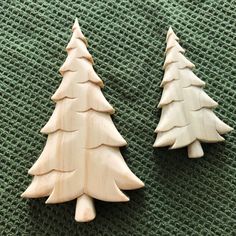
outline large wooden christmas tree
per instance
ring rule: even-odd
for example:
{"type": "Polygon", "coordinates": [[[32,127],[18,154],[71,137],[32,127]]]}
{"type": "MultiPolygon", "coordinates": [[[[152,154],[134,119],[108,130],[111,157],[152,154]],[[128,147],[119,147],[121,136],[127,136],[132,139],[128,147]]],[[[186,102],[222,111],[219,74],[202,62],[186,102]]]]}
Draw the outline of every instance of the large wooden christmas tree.
{"type": "Polygon", "coordinates": [[[39,158],[29,171],[29,174],[34,175],[33,181],[22,196],[28,198],[35,198],[49,196],[46,203],[60,203],[72,200],[77,199],[75,219],[82,222],[89,221],[95,218],[95,210],[93,204],[93,198],[105,201],[127,201],[130,199],[119,189],[126,190],[139,188],[144,186],[143,182],[136,177],[127,166],[120,152],[119,147],[126,145],[126,142],[119,133],[114,125],[110,116],[114,111],[113,107],[106,100],[101,91],[103,83],[93,69],[93,59],[86,47],[87,43],[86,39],[80,29],[77,18],[72,28],[73,32],[72,37],[67,47],[68,56],[65,62],[60,69],[63,79],[61,84],[58,89],[52,97],[56,103],[56,107],[49,121],[41,131],[48,135],[47,143],[42,153],[39,158]]]}
{"type": "Polygon", "coordinates": [[[203,89],[205,83],[196,76],[191,70],[196,66],[182,55],[185,51],[178,43],[179,38],[175,34],[171,28],[168,30],[167,37],[166,58],[163,67],[165,71],[161,87],[164,87],[163,93],[159,104],[159,108],[162,108],[161,118],[155,132],[158,133],[156,140],[153,146],[156,147],[171,146],[170,149],[182,148],[180,147],[188,146],[188,156],[191,158],[196,158],[204,155],[200,142],[214,142],[223,141],[224,139],[220,134],[227,133],[233,129],[227,125],[215,115],[212,109],[219,105],[205,93],[203,89]]]}

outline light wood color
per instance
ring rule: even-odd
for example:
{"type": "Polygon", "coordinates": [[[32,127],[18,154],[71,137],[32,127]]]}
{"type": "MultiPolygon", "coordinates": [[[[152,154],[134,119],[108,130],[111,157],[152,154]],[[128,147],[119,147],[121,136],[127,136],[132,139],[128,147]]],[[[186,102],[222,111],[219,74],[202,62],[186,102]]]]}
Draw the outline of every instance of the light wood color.
{"type": "Polygon", "coordinates": [[[194,74],[192,69],[196,66],[182,55],[185,51],[178,42],[179,39],[170,27],[167,34],[167,44],[165,52],[166,56],[163,68],[165,72],[161,85],[163,88],[163,93],[158,107],[162,109],[161,117],[158,125],[155,131],[157,133],[157,137],[153,146],[158,147],[170,146],[170,150],[187,146],[189,158],[195,158],[202,157],[204,154],[200,142],[214,143],[213,142],[223,141],[224,139],[221,135],[233,130],[216,116],[213,112],[213,110],[218,104],[204,92],[203,88],[205,83],[194,74]]]}
{"type": "Polygon", "coordinates": [[[77,198],[75,220],[79,222],[87,222],[93,220],[96,215],[93,200],[93,198],[105,201],[118,202],[129,201],[129,198],[120,190],[128,190],[140,188],[144,186],[143,182],[133,174],[126,164],[118,148],[127,144],[114,125],[110,116],[115,112],[113,108],[104,97],[101,91],[103,83],[92,67],[93,59],[87,49],[87,41],[80,29],[77,18],[72,29],[73,33],[71,40],[66,48],[68,56],[65,62],[59,70],[63,77],[61,84],[52,97],[56,104],[55,110],[48,122],[41,130],[41,132],[49,135],[44,149],[36,163],[31,167],[28,173],[34,176],[33,181],[22,195],[22,197],[29,198],[36,198],[49,196],[46,203],[60,203],[72,200],[77,198]]]}

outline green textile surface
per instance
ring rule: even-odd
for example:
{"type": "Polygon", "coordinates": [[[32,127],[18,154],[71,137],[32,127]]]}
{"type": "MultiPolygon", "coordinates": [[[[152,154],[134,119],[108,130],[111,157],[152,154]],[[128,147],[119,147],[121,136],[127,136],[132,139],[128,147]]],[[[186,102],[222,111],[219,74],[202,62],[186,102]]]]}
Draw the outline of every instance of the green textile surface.
{"type": "Polygon", "coordinates": [[[236,2],[232,0],[158,0],[143,0],[129,1],[125,0],[101,1],[88,0],[84,1],[58,0],[2,0],[0,4],[1,15],[0,28],[0,51],[1,69],[0,92],[1,96],[0,109],[1,118],[0,127],[1,136],[0,147],[0,189],[1,193],[0,216],[0,235],[7,236],[24,235],[37,236],[52,235],[108,235],[162,235],[236,235],[236,220],[235,209],[236,163],[235,159],[236,147],[235,131],[226,134],[226,143],[208,144],[204,145],[205,157],[197,160],[189,160],[185,149],[170,151],[166,149],[152,149],[155,138],[154,130],[160,117],[160,111],[156,107],[163,91],[159,86],[163,76],[162,65],[164,60],[165,36],[170,24],[180,38],[180,43],[186,50],[186,55],[196,66],[195,73],[207,84],[205,91],[221,105],[215,111],[220,118],[232,127],[236,128],[236,72],[235,68],[236,36],[235,30],[236,2]],[[104,94],[107,99],[115,108],[114,123],[129,145],[122,152],[130,169],[147,184],[144,189],[126,192],[132,200],[127,203],[109,203],[96,201],[97,218],[92,222],[87,224],[74,222],[75,201],[54,205],[44,205],[45,199],[27,200],[21,199],[20,195],[31,181],[31,177],[27,175],[27,171],[37,159],[44,146],[47,137],[38,132],[48,120],[55,106],[50,98],[62,80],[58,70],[66,58],[65,48],[71,36],[71,27],[76,16],[78,17],[82,30],[89,41],[89,50],[95,59],[95,69],[105,83],[104,94]]]}

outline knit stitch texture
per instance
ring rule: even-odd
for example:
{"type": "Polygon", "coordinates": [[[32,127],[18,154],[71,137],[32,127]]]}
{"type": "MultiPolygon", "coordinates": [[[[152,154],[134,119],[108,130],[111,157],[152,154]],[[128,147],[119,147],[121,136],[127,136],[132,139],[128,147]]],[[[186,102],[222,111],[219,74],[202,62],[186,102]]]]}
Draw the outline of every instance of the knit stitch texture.
{"type": "Polygon", "coordinates": [[[1,18],[0,25],[0,69],[1,73],[0,88],[1,99],[0,104],[0,194],[0,235],[5,236],[27,235],[34,236],[80,235],[84,236],[169,235],[207,235],[232,236],[236,234],[236,217],[235,212],[236,188],[236,142],[235,131],[226,134],[226,143],[209,144],[203,145],[205,157],[195,160],[188,159],[186,149],[169,151],[165,148],[153,150],[152,145],[155,139],[154,129],[158,123],[160,112],[156,107],[163,91],[159,86],[163,76],[162,66],[164,61],[165,37],[170,24],[180,39],[180,43],[186,50],[185,56],[196,65],[195,73],[206,83],[205,91],[220,105],[214,110],[218,117],[232,127],[236,128],[236,72],[235,68],[236,42],[235,22],[236,16],[236,2],[232,0],[109,0],[82,0],[56,0],[52,1],[38,0],[10,0],[1,2],[0,7],[1,18]],[[127,203],[111,203],[96,201],[97,218],[92,222],[87,224],[76,223],[74,219],[75,201],[54,205],[44,205],[45,199],[21,200],[20,195],[31,181],[31,177],[27,175],[27,171],[37,159],[45,144],[46,138],[38,132],[48,120],[54,109],[54,105],[50,98],[60,84],[61,79],[58,70],[67,56],[65,48],[71,36],[71,27],[77,15],[83,32],[89,41],[89,50],[95,61],[95,70],[105,83],[104,95],[116,110],[112,120],[129,145],[121,151],[129,167],[146,185],[144,189],[126,192],[131,200],[127,203]]]}

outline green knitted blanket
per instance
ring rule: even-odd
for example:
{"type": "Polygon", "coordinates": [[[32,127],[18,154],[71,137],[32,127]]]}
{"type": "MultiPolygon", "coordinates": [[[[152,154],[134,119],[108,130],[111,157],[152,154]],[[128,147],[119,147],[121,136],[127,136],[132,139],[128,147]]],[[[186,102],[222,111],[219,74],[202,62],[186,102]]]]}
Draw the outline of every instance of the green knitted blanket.
{"type": "Polygon", "coordinates": [[[185,149],[170,151],[166,149],[152,149],[155,138],[154,130],[160,117],[160,111],[156,107],[163,91],[159,86],[163,76],[162,65],[164,60],[165,36],[170,24],[180,38],[181,45],[186,49],[186,55],[196,66],[195,72],[207,85],[204,91],[221,105],[215,111],[218,117],[231,126],[236,128],[236,73],[235,69],[236,37],[235,29],[236,5],[235,0],[110,0],[88,1],[70,0],[7,0],[0,3],[1,20],[0,25],[0,66],[1,70],[0,91],[0,135],[0,235],[7,236],[25,235],[34,236],[79,235],[83,236],[170,235],[216,235],[225,236],[236,235],[236,217],[235,213],[236,191],[236,163],[235,159],[236,147],[235,131],[228,133],[225,143],[210,144],[204,145],[205,157],[197,160],[189,160],[185,149]],[[45,144],[46,138],[38,132],[48,120],[54,109],[54,105],[50,98],[62,80],[58,70],[66,58],[65,48],[71,36],[71,27],[77,15],[83,32],[89,41],[89,50],[95,61],[95,69],[105,84],[104,95],[116,110],[113,120],[119,131],[130,145],[121,151],[130,169],[147,185],[143,189],[127,192],[131,200],[127,203],[111,203],[96,201],[97,218],[89,224],[78,224],[74,220],[75,201],[54,205],[44,205],[45,199],[27,200],[21,199],[20,195],[31,181],[31,177],[27,175],[27,171],[37,159],[45,144]]]}

